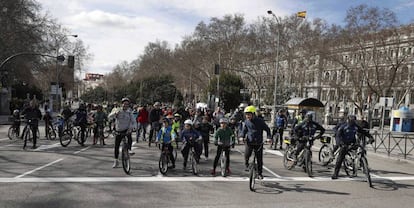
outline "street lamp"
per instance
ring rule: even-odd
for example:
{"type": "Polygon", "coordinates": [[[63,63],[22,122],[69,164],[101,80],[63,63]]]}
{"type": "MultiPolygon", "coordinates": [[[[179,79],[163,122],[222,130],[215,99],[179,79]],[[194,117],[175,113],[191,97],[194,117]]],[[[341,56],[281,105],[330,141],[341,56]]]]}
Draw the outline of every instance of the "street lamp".
{"type": "Polygon", "coordinates": [[[272,121],[274,121],[276,118],[276,114],[277,96],[277,84],[278,76],[279,58],[279,51],[280,33],[280,24],[279,20],[275,14],[270,10],[267,11],[268,14],[273,16],[276,20],[278,25],[277,28],[277,39],[276,56],[276,65],[275,70],[274,87],[274,102],[273,117],[272,121]]]}

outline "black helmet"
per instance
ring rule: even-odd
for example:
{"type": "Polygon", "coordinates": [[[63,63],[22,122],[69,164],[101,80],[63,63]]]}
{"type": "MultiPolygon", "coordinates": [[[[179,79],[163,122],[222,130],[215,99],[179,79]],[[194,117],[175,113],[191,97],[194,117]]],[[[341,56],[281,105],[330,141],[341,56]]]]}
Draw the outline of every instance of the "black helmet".
{"type": "Polygon", "coordinates": [[[300,112],[300,114],[307,114],[307,110],[306,109],[302,109],[300,112]]]}
{"type": "Polygon", "coordinates": [[[308,121],[312,121],[313,119],[313,114],[311,112],[307,112],[305,116],[305,119],[308,121]]]}

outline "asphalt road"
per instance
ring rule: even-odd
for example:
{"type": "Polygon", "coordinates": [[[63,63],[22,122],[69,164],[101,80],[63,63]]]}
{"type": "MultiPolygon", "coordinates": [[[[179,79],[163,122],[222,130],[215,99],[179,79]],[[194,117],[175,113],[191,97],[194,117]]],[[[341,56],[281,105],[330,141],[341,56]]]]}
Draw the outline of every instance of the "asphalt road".
{"type": "Polygon", "coordinates": [[[414,202],[414,163],[395,160],[368,153],[368,158],[372,172],[374,188],[369,188],[363,177],[349,178],[342,171],[339,179],[334,181],[330,179],[333,166],[323,167],[317,161],[317,149],[314,153],[314,177],[309,178],[301,168],[297,167],[289,171],[283,167],[282,160],[283,151],[265,150],[264,161],[264,180],[259,182],[256,192],[251,192],[248,187],[248,173],[244,171],[243,153],[244,145],[238,145],[231,151],[231,167],[232,173],[230,177],[211,176],[210,172],[215,154],[215,145],[211,146],[210,159],[206,162],[202,156],[199,175],[194,176],[190,169],[182,170],[182,155],[178,153],[177,167],[163,176],[159,172],[158,167],[159,149],[153,146],[149,148],[147,143],[140,142],[133,145],[135,154],[132,158],[132,175],[126,175],[121,168],[112,168],[113,160],[113,138],[108,138],[106,146],[91,145],[91,138],[87,139],[86,146],[82,147],[74,141],[66,148],[61,146],[58,140],[50,141],[43,138],[44,130],[40,129],[42,136],[38,143],[39,148],[35,150],[22,150],[22,141],[7,139],[7,126],[0,126],[0,207],[400,207],[412,207],[414,202]]]}

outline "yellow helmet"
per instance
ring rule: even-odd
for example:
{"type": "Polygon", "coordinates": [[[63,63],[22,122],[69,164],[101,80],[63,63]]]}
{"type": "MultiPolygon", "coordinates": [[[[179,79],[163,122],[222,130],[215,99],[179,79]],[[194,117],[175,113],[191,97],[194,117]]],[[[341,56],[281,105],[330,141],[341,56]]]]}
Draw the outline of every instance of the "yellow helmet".
{"type": "Polygon", "coordinates": [[[244,110],[244,113],[254,113],[252,114],[256,113],[256,109],[252,104],[251,106],[247,106],[244,110]]]}

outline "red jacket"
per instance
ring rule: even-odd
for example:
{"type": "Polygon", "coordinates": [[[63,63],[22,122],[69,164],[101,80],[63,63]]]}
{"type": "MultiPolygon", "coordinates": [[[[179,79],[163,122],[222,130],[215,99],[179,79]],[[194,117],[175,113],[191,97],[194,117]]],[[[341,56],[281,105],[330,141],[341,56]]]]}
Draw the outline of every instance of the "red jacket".
{"type": "Polygon", "coordinates": [[[143,108],[141,109],[140,109],[138,114],[137,121],[137,122],[142,123],[148,123],[149,112],[145,109],[143,108]]]}

